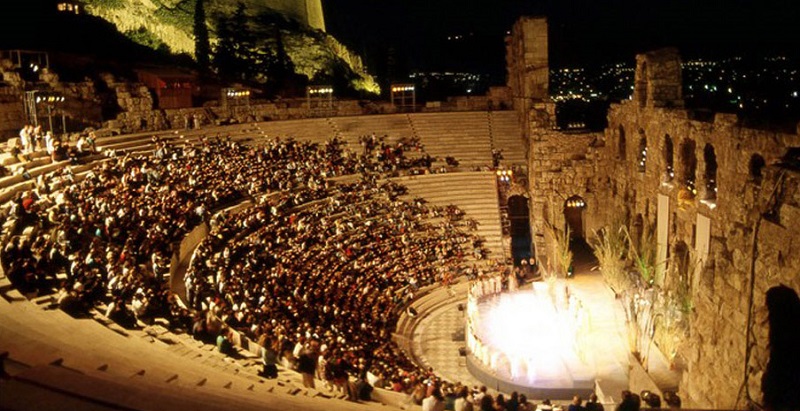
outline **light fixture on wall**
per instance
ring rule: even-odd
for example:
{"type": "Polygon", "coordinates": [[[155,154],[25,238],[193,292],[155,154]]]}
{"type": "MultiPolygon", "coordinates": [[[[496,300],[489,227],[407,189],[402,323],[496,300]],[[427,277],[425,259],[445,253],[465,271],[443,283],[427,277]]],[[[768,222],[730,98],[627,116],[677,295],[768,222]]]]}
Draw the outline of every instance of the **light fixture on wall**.
{"type": "Polygon", "coordinates": [[[567,208],[583,208],[587,205],[586,204],[584,200],[580,198],[575,198],[567,200],[566,205],[567,208]]]}

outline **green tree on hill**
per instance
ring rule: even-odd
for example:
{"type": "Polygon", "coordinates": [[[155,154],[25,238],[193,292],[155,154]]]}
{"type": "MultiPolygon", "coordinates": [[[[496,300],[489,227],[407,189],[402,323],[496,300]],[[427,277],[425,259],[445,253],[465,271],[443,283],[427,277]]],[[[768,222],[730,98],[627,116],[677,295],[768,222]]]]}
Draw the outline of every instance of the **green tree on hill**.
{"type": "Polygon", "coordinates": [[[246,7],[243,3],[239,3],[235,12],[230,18],[223,15],[218,16],[216,22],[218,42],[214,55],[214,66],[220,76],[224,78],[246,81],[251,80],[255,77],[257,56],[255,45],[255,38],[250,29],[246,12],[246,7]]]}
{"type": "Polygon", "coordinates": [[[210,68],[210,57],[211,51],[209,37],[209,32],[206,20],[205,5],[204,7],[205,0],[196,0],[194,18],[194,25],[193,29],[195,40],[195,55],[197,63],[201,70],[205,71],[210,68]]]}

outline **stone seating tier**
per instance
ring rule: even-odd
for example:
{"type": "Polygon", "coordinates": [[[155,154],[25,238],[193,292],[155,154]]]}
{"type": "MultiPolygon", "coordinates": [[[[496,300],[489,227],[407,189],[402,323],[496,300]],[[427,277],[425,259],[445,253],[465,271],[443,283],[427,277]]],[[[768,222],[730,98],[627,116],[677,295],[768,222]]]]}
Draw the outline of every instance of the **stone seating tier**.
{"type": "MultiPolygon", "coordinates": [[[[101,376],[112,375],[116,378],[129,378],[135,374],[139,380],[150,380],[157,386],[198,386],[203,381],[204,391],[217,391],[226,397],[230,395],[232,387],[254,387],[252,378],[237,379],[227,374],[222,375],[193,359],[197,354],[183,348],[150,342],[144,344],[114,332],[90,320],[76,320],[59,311],[47,312],[26,302],[14,303],[13,310],[7,308],[13,306],[0,299],[3,319],[0,334],[2,346],[14,352],[13,357],[33,367],[48,367],[51,362],[61,359],[62,366],[79,370],[85,375],[101,371],[101,376]]],[[[455,144],[459,147],[489,149],[488,134],[478,133],[479,142],[468,145],[457,134],[432,137],[419,132],[414,122],[419,116],[422,129],[438,133],[439,128],[425,115],[375,116],[363,124],[349,123],[342,119],[259,123],[187,131],[183,132],[185,141],[196,141],[203,134],[213,137],[216,132],[236,139],[257,138],[261,135],[276,136],[293,136],[300,140],[311,138],[321,143],[334,134],[353,144],[364,130],[385,124],[389,140],[404,137],[409,130],[422,139],[426,149],[455,144]]],[[[479,232],[489,234],[492,230],[497,234],[493,245],[486,244],[492,252],[502,253],[499,243],[500,228],[493,174],[483,173],[482,178],[471,179],[457,174],[420,176],[415,179],[427,181],[416,189],[433,203],[456,205],[468,212],[467,216],[479,220],[479,232]],[[471,193],[481,192],[491,200],[480,200],[471,193]],[[451,192],[453,187],[465,188],[462,193],[451,192]],[[475,204],[472,211],[465,209],[471,202],[475,204]]],[[[134,135],[98,138],[97,147],[116,148],[145,153],[152,151],[151,132],[134,135]]],[[[320,407],[332,410],[362,408],[350,403],[324,401],[320,407]]],[[[33,176],[54,170],[63,165],[42,163],[29,170],[33,176]]],[[[280,403],[284,396],[273,396],[265,401],[256,401],[262,409],[274,409],[264,403],[280,404],[277,408],[285,409],[288,404],[280,403]]],[[[30,188],[29,181],[10,180],[11,193],[30,188]]],[[[315,405],[304,398],[288,408],[316,409],[315,405]]],[[[95,162],[80,167],[76,172],[76,178],[83,178],[99,158],[94,158],[95,162]]],[[[466,123],[468,117],[443,115],[450,122],[466,123]]],[[[475,155],[475,163],[487,164],[491,156],[475,155]]],[[[420,300],[421,305],[436,304],[438,300],[420,300]]],[[[166,137],[179,135],[174,132],[158,133],[166,137]]],[[[243,398],[251,398],[252,394],[245,392],[243,398]]]]}

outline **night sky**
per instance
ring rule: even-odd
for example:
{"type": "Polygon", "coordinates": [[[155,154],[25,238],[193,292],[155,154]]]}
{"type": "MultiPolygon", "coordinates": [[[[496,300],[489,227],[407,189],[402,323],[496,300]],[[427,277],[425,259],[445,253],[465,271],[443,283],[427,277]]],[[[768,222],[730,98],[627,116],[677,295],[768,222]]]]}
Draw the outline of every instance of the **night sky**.
{"type": "Polygon", "coordinates": [[[789,0],[538,0],[329,0],[323,2],[328,31],[365,56],[369,65],[383,71],[389,66],[398,72],[420,70],[458,70],[498,73],[504,68],[503,35],[520,15],[546,15],[550,23],[550,51],[551,65],[556,67],[632,60],[635,53],[665,46],[677,46],[686,58],[743,55],[755,53],[797,54],[800,49],[800,2],[789,0]],[[447,41],[447,36],[465,35],[462,41],[447,41]]]}

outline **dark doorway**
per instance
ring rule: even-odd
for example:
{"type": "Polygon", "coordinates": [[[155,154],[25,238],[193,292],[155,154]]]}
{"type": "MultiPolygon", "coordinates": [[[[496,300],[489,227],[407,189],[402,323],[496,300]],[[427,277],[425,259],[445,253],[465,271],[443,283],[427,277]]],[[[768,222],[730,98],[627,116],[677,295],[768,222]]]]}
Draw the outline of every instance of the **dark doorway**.
{"type": "Polygon", "coordinates": [[[785,410],[795,410],[800,409],[800,374],[798,370],[800,366],[800,356],[797,352],[797,348],[800,344],[800,298],[795,290],[782,284],[769,289],[766,294],[766,307],[768,311],[769,335],[769,359],[761,381],[764,405],[766,409],[785,410]]]}
{"type": "Polygon", "coordinates": [[[532,244],[529,215],[528,199],[520,195],[513,195],[508,200],[508,205],[510,224],[511,246],[514,265],[519,265],[522,259],[527,259],[533,256],[532,249],[532,244]]]}
{"type": "Polygon", "coordinates": [[[569,247],[573,254],[573,271],[574,275],[583,274],[587,273],[598,264],[591,249],[585,239],[584,218],[584,213],[587,205],[585,201],[582,197],[576,195],[567,199],[564,204],[564,210],[565,222],[570,234],[569,247]]]}
{"type": "Polygon", "coordinates": [[[579,239],[585,239],[584,230],[583,215],[586,205],[585,201],[579,196],[571,196],[565,203],[564,208],[565,220],[570,232],[570,240],[579,239]]]}

